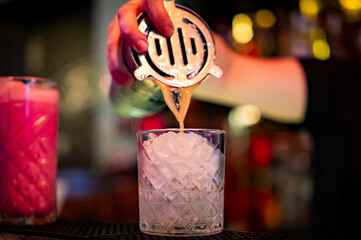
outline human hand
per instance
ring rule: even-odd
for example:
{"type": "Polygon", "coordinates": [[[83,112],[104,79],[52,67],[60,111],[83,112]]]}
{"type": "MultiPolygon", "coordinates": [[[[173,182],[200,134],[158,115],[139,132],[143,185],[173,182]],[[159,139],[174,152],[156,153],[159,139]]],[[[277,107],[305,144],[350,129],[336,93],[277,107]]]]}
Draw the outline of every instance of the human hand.
{"type": "Polygon", "coordinates": [[[160,33],[169,38],[174,33],[174,28],[171,20],[165,8],[162,0],[131,0],[121,7],[118,11],[113,21],[109,24],[108,33],[107,53],[108,63],[108,67],[113,80],[120,85],[126,85],[134,81],[134,77],[129,72],[124,62],[122,51],[123,51],[124,40],[136,51],[139,53],[143,53],[147,51],[148,47],[148,42],[144,34],[139,31],[138,27],[137,18],[140,13],[144,11],[147,13],[150,19],[160,33]]]}

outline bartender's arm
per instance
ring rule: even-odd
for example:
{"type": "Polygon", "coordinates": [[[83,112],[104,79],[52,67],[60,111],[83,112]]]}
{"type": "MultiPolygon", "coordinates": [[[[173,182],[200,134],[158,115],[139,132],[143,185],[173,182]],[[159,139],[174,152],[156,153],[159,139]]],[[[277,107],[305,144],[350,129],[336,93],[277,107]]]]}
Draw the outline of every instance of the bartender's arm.
{"type": "MultiPolygon", "coordinates": [[[[302,65],[296,59],[290,58],[259,58],[243,56],[232,51],[222,39],[221,37],[215,34],[216,49],[216,64],[222,68],[223,72],[222,79],[210,78],[203,82],[196,90],[195,95],[198,99],[210,102],[231,106],[241,104],[253,104],[260,108],[263,115],[268,118],[277,121],[289,123],[299,123],[304,119],[307,102],[307,86],[305,74],[302,65]]],[[[108,66],[114,82],[122,85],[129,84],[129,81],[134,81],[126,69],[122,58],[119,53],[119,49],[121,48],[124,41],[128,41],[135,50],[140,53],[144,53],[148,49],[148,44],[144,35],[139,31],[136,18],[143,11],[147,12],[151,20],[162,34],[166,36],[172,36],[174,29],[171,20],[163,5],[163,0],[131,0],[121,7],[114,19],[109,25],[108,46],[108,66]]]]}

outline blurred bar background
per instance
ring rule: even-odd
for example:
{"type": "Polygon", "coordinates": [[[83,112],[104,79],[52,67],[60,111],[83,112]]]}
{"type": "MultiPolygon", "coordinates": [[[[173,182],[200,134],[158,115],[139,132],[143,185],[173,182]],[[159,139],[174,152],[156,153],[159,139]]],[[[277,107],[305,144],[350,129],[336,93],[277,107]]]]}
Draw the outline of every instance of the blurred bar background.
{"type": "MultiPolygon", "coordinates": [[[[135,132],[140,129],[179,127],[169,109],[142,119],[126,119],[116,114],[107,97],[110,79],[107,69],[106,55],[107,27],[124,0],[101,0],[53,1],[0,0],[0,75],[32,75],[52,78],[58,82],[61,95],[59,138],[59,216],[74,219],[89,219],[106,221],[137,222],[138,217],[135,132]]],[[[310,199],[313,193],[310,174],[310,157],[313,148],[312,139],[307,131],[299,126],[276,123],[263,118],[257,106],[248,105],[236,106],[232,108],[198,101],[193,99],[184,125],[189,128],[223,128],[228,132],[226,163],[225,212],[225,228],[231,230],[266,231],[304,233],[309,230],[310,199]]],[[[313,58],[324,60],[334,58],[361,61],[361,2],[357,0],[258,0],[249,1],[229,0],[184,0],[176,2],[187,6],[195,11],[240,54],[259,56],[288,56],[313,58]]]]}

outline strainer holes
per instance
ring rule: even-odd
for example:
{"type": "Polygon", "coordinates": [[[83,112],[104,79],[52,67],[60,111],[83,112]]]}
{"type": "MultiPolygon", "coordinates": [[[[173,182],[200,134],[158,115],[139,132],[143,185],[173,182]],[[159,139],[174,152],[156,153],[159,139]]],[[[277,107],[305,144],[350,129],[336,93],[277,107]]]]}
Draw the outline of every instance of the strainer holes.
{"type": "Polygon", "coordinates": [[[173,51],[172,46],[171,40],[170,38],[166,38],[168,50],[170,61],[171,65],[174,65],[175,63],[173,51]]]}
{"type": "Polygon", "coordinates": [[[183,59],[184,66],[185,65],[189,64],[188,63],[186,51],[184,41],[182,30],[181,28],[178,28],[178,34],[181,47],[181,48],[183,59]]]}
{"type": "Polygon", "coordinates": [[[131,49],[132,55],[134,59],[135,63],[136,61],[137,66],[141,66],[142,65],[137,52],[132,48],[131,49]]]}
{"type": "Polygon", "coordinates": [[[195,56],[197,54],[196,43],[195,44],[195,40],[193,37],[190,39],[191,41],[192,52],[195,56]]]}
{"type": "Polygon", "coordinates": [[[160,56],[162,53],[160,42],[160,41],[157,37],[155,40],[156,51],[158,56],[160,56]]]}

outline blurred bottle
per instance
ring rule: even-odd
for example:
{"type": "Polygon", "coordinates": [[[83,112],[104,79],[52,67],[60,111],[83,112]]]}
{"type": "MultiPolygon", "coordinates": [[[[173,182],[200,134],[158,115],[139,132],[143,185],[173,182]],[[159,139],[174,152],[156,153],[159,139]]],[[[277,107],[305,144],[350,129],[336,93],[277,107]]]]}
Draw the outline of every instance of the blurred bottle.
{"type": "Polygon", "coordinates": [[[166,105],[161,91],[157,85],[152,81],[147,78],[142,81],[135,80],[133,85],[129,86],[118,86],[114,83],[112,83],[109,96],[112,103],[115,109],[121,116],[129,118],[139,118],[156,113],[163,109],[166,105]]]}

